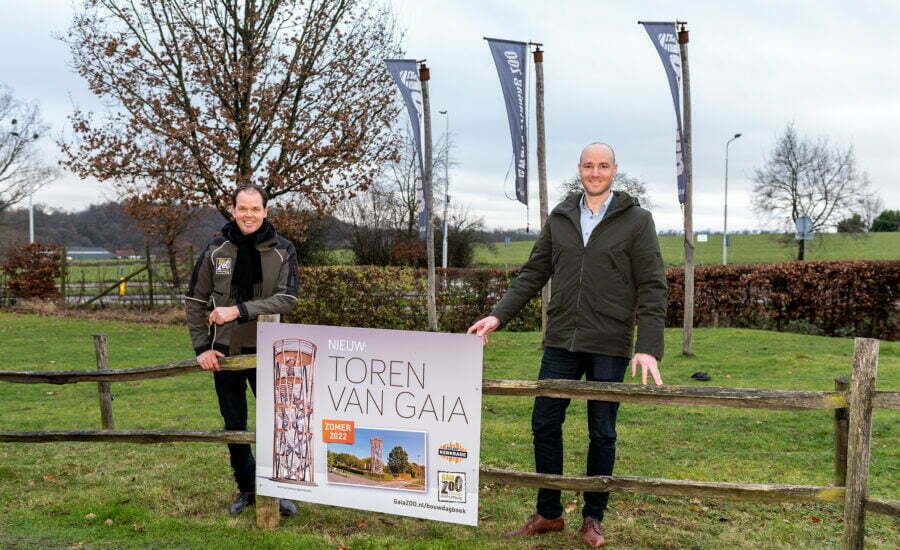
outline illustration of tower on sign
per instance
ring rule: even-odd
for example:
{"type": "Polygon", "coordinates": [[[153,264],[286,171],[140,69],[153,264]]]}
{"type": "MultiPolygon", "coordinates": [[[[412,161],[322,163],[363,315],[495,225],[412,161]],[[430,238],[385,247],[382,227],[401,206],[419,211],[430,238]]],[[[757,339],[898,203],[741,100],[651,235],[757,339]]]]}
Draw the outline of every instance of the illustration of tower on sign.
{"type": "Polygon", "coordinates": [[[274,357],[274,415],[273,480],[305,485],[314,485],[314,446],[312,428],[314,374],[313,371],[316,353],[316,345],[310,341],[294,338],[277,340],[273,345],[274,357]]]}
{"type": "Polygon", "coordinates": [[[370,463],[370,471],[374,473],[383,473],[384,468],[384,464],[382,460],[382,439],[378,438],[371,438],[370,443],[371,460],[370,463]]]}

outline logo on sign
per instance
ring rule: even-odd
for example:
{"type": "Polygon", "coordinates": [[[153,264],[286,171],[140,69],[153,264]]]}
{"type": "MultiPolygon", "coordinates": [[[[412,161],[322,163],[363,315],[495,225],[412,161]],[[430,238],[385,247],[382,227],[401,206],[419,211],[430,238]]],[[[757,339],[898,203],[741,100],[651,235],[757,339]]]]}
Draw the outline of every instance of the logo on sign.
{"type": "Polygon", "coordinates": [[[462,472],[456,472],[438,471],[438,501],[443,502],[466,503],[466,473],[462,472]]]}
{"type": "Polygon", "coordinates": [[[215,258],[215,274],[231,274],[232,270],[232,263],[233,259],[230,257],[223,258],[215,258]]]}
{"type": "Polygon", "coordinates": [[[457,442],[443,443],[438,449],[438,455],[447,460],[454,463],[458,463],[462,460],[467,458],[468,454],[466,449],[457,442]]]}

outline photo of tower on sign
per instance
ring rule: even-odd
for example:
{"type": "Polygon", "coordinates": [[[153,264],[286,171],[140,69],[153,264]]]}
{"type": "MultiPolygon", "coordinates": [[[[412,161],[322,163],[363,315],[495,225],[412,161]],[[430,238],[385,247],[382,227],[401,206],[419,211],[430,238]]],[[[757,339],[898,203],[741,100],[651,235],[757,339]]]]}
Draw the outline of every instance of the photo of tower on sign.
{"type": "Polygon", "coordinates": [[[293,338],[278,340],[273,344],[274,360],[274,415],[273,480],[304,485],[314,485],[314,461],[315,451],[312,431],[314,367],[317,347],[312,341],[293,338]]]}

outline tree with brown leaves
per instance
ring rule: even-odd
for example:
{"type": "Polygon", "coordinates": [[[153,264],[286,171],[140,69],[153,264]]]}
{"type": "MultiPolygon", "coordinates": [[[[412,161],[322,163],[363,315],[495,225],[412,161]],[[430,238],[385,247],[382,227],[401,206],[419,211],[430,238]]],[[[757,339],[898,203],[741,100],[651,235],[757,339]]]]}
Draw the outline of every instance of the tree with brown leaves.
{"type": "Polygon", "coordinates": [[[198,209],[184,204],[179,199],[177,191],[169,187],[157,187],[151,192],[146,190],[132,189],[121,197],[123,209],[135,222],[148,239],[160,242],[165,247],[169,263],[173,287],[181,287],[181,280],[177,255],[181,236],[187,231],[198,209]]]}
{"type": "Polygon", "coordinates": [[[227,219],[231,192],[237,185],[256,184],[265,188],[280,212],[279,231],[291,234],[303,228],[301,212],[325,213],[371,183],[380,165],[395,156],[395,137],[391,127],[397,113],[393,85],[382,61],[400,53],[393,16],[387,8],[375,9],[360,0],[84,0],[64,40],[69,46],[74,66],[96,96],[112,107],[103,115],[78,109],[69,117],[75,137],[61,143],[65,165],[84,178],[89,176],[118,185],[150,185],[151,195],[175,192],[182,203],[215,206],[227,219]]]}

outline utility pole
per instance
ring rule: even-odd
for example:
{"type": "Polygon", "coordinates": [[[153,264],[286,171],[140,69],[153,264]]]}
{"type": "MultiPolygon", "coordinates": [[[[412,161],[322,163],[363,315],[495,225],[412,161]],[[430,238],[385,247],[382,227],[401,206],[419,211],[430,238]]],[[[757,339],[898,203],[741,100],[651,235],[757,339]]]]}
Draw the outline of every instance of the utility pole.
{"type": "Polygon", "coordinates": [[[736,133],[733,137],[727,141],[726,145],[725,168],[725,178],[724,201],[724,214],[723,237],[723,249],[722,264],[727,266],[728,233],[727,228],[727,216],[728,208],[727,210],[728,187],[728,163],[729,155],[728,153],[731,142],[741,137],[742,133],[736,133]]]}
{"type": "MultiPolygon", "coordinates": [[[[544,97],[543,52],[539,43],[531,43],[535,48],[533,55],[535,70],[535,82],[537,151],[540,212],[540,223],[542,230],[546,223],[548,215],[548,201],[546,167],[545,142],[544,97]]],[[[548,323],[547,311],[551,296],[550,289],[550,281],[542,288],[542,323],[541,327],[542,341],[546,335],[546,328],[548,323]]]]}
{"type": "Polygon", "coordinates": [[[33,202],[33,198],[34,190],[29,195],[29,243],[32,244],[34,243],[34,219],[33,202]]]}
{"type": "Polygon", "coordinates": [[[445,155],[444,166],[445,170],[444,185],[444,205],[443,214],[442,247],[442,268],[448,269],[448,224],[447,220],[449,201],[449,150],[450,146],[449,125],[449,116],[447,110],[442,110],[438,113],[445,116],[446,125],[445,128],[445,155]]]}
{"type": "Polygon", "coordinates": [[[678,41],[680,45],[682,72],[683,98],[683,159],[685,175],[684,232],[684,254],[685,258],[684,277],[683,355],[692,357],[692,338],[694,311],[694,268],[693,255],[694,251],[692,213],[692,149],[690,81],[688,59],[688,47],[689,37],[685,22],[679,22],[678,41]]]}
{"type": "Polygon", "coordinates": [[[432,155],[432,134],[430,112],[430,104],[428,86],[430,78],[430,71],[423,61],[418,68],[422,91],[424,124],[424,165],[425,171],[423,184],[425,205],[427,211],[426,244],[427,266],[427,291],[426,302],[429,330],[438,331],[438,326],[436,310],[435,281],[434,234],[433,220],[432,155]]]}

